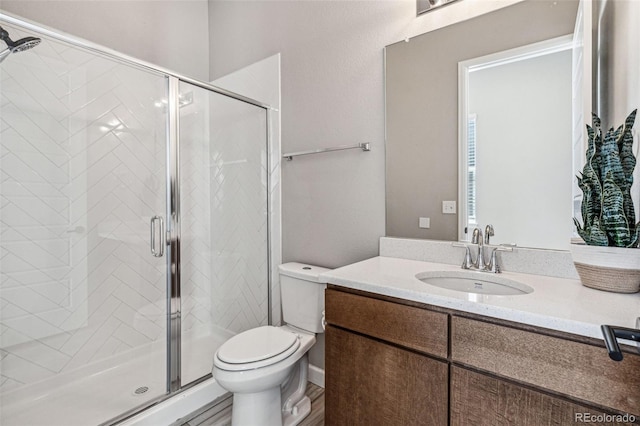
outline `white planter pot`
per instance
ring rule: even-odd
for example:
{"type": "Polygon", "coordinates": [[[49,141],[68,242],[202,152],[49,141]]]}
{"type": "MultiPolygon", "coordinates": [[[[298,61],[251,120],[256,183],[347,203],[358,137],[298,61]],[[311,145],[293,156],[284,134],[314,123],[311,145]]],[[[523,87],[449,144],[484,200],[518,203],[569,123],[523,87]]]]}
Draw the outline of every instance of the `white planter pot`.
{"type": "Polygon", "coordinates": [[[635,293],[640,291],[640,249],[636,248],[609,247],[591,246],[584,244],[572,244],[571,249],[573,260],[583,285],[601,290],[624,293],[635,293]]]}

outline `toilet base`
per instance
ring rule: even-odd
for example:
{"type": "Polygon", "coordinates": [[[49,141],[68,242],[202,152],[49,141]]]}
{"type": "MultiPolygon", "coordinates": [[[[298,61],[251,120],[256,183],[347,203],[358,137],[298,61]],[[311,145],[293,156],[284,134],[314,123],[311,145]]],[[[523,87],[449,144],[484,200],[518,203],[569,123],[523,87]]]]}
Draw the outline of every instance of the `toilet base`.
{"type": "Polygon", "coordinates": [[[309,397],[305,396],[302,400],[297,403],[290,412],[283,412],[282,418],[282,422],[283,426],[294,426],[299,424],[306,416],[310,414],[311,410],[311,402],[309,397]]]}
{"type": "Polygon", "coordinates": [[[281,395],[280,386],[275,388],[260,392],[254,393],[235,393],[233,396],[232,421],[232,426],[254,426],[258,425],[269,426],[282,426],[283,422],[281,407],[281,395]]]}

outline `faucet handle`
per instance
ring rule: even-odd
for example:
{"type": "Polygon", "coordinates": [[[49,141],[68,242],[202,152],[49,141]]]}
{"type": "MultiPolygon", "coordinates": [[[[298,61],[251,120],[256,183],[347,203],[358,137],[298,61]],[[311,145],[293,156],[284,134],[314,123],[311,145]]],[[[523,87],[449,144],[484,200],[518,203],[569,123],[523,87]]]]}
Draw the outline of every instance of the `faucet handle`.
{"type": "Polygon", "coordinates": [[[490,260],[489,264],[487,265],[486,270],[488,272],[496,273],[500,273],[501,271],[499,266],[497,262],[497,254],[498,248],[494,248],[491,253],[490,260]]]}
{"type": "Polygon", "coordinates": [[[462,269],[471,269],[474,263],[472,259],[472,258],[469,246],[465,246],[466,250],[465,256],[463,260],[463,262],[461,266],[462,269]]]}

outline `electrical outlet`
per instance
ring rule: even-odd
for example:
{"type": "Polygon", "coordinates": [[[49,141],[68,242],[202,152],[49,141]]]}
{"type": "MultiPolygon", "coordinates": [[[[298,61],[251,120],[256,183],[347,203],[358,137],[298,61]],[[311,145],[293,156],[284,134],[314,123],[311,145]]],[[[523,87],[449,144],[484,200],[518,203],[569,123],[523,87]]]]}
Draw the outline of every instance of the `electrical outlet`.
{"type": "Polygon", "coordinates": [[[456,201],[443,201],[442,204],[442,213],[445,214],[456,214],[456,201]]]}
{"type": "Polygon", "coordinates": [[[420,217],[419,220],[419,228],[423,228],[427,229],[430,228],[430,218],[426,217],[420,217]]]}

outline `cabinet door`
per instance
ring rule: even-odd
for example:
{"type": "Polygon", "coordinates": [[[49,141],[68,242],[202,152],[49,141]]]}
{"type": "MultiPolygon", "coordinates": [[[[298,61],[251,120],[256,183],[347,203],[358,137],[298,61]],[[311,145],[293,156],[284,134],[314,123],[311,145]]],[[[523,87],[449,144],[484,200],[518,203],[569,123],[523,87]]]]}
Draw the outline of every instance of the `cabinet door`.
{"type": "Polygon", "coordinates": [[[597,416],[602,416],[602,412],[548,395],[490,376],[474,372],[460,367],[452,366],[451,373],[451,426],[494,426],[511,425],[524,426],[563,425],[575,425],[583,422],[593,425],[609,425],[613,423],[597,422],[597,416]]]}
{"type": "Polygon", "coordinates": [[[325,373],[325,412],[326,425],[386,425],[427,425],[432,426],[447,425],[448,412],[448,368],[447,364],[413,352],[331,326],[326,328],[325,373]]]}

